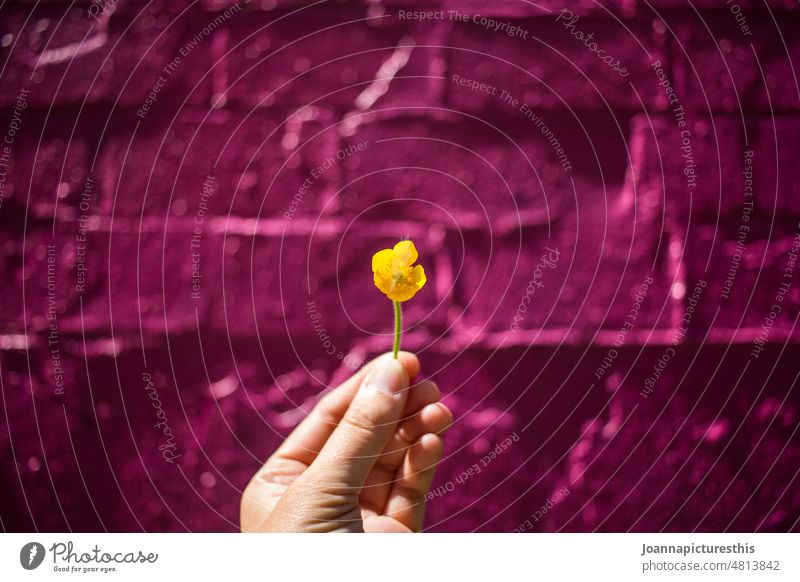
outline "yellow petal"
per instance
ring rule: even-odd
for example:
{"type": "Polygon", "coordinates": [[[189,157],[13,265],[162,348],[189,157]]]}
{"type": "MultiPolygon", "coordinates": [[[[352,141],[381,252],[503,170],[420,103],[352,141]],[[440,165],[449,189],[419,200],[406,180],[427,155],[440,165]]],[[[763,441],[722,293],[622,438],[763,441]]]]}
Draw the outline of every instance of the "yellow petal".
{"type": "Polygon", "coordinates": [[[392,281],[391,277],[384,274],[380,272],[375,272],[373,277],[375,286],[383,293],[388,295],[391,291],[392,285],[392,281]]]}
{"type": "Polygon", "coordinates": [[[418,253],[414,244],[409,240],[404,240],[399,242],[394,246],[393,250],[396,258],[400,264],[401,267],[409,267],[418,259],[418,253]]]}
{"type": "Polygon", "coordinates": [[[373,273],[383,269],[390,270],[395,255],[392,249],[384,249],[374,254],[372,258],[372,267],[373,273]]]}
{"type": "Polygon", "coordinates": [[[422,288],[425,284],[427,279],[422,265],[416,265],[413,269],[413,280],[418,290],[422,288]]]}
{"type": "Polygon", "coordinates": [[[392,285],[390,290],[387,294],[388,298],[394,301],[403,302],[412,298],[418,290],[416,286],[406,280],[401,280],[392,285]]]}
{"type": "Polygon", "coordinates": [[[421,265],[412,266],[418,257],[418,253],[412,241],[405,240],[399,242],[391,249],[384,249],[374,254],[372,258],[373,279],[375,286],[385,294],[393,301],[402,302],[409,300],[426,284],[426,276],[421,265]]]}

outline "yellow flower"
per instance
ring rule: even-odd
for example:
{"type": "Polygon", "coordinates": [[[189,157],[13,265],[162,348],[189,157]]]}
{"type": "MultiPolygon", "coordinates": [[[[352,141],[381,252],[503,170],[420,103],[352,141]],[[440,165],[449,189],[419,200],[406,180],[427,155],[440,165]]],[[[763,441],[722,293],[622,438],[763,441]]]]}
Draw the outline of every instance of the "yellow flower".
{"type": "Polygon", "coordinates": [[[413,243],[408,240],[398,242],[392,249],[384,249],[374,254],[372,258],[372,268],[376,287],[384,293],[393,301],[404,302],[412,298],[426,283],[426,277],[422,265],[412,266],[418,257],[418,253],[413,243]]]}

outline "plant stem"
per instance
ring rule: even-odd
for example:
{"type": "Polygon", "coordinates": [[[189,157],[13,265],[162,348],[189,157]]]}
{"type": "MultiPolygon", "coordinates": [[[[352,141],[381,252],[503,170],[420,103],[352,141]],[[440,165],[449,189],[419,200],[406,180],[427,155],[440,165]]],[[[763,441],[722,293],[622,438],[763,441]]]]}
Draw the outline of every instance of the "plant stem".
{"type": "Polygon", "coordinates": [[[394,301],[394,316],[395,326],[393,348],[393,355],[394,359],[398,359],[402,329],[402,316],[401,303],[397,301],[394,301]]]}

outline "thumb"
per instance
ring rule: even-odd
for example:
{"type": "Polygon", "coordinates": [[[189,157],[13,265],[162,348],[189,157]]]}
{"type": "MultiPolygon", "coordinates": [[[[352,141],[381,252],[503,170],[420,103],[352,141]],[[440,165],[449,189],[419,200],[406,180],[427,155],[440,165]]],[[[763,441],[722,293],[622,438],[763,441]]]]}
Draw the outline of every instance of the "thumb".
{"type": "Polygon", "coordinates": [[[362,488],[378,457],[395,432],[408,398],[409,376],[404,366],[397,360],[387,355],[376,360],[371,371],[362,383],[342,419],[306,473],[309,478],[322,485],[329,485],[362,488]]]}

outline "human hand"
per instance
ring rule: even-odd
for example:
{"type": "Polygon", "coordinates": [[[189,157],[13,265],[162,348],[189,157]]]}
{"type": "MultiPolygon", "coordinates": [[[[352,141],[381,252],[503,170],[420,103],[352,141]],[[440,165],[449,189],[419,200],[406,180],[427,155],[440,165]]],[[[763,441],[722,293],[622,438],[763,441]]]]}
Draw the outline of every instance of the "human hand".
{"type": "Polygon", "coordinates": [[[294,430],[251,480],[244,492],[241,504],[241,529],[246,532],[414,532],[422,530],[426,496],[443,451],[442,435],[452,421],[452,412],[440,401],[440,390],[434,382],[425,380],[412,385],[420,370],[419,360],[412,353],[400,352],[398,361],[386,354],[372,361],[338,387],[323,397],[311,412],[294,430]]]}

